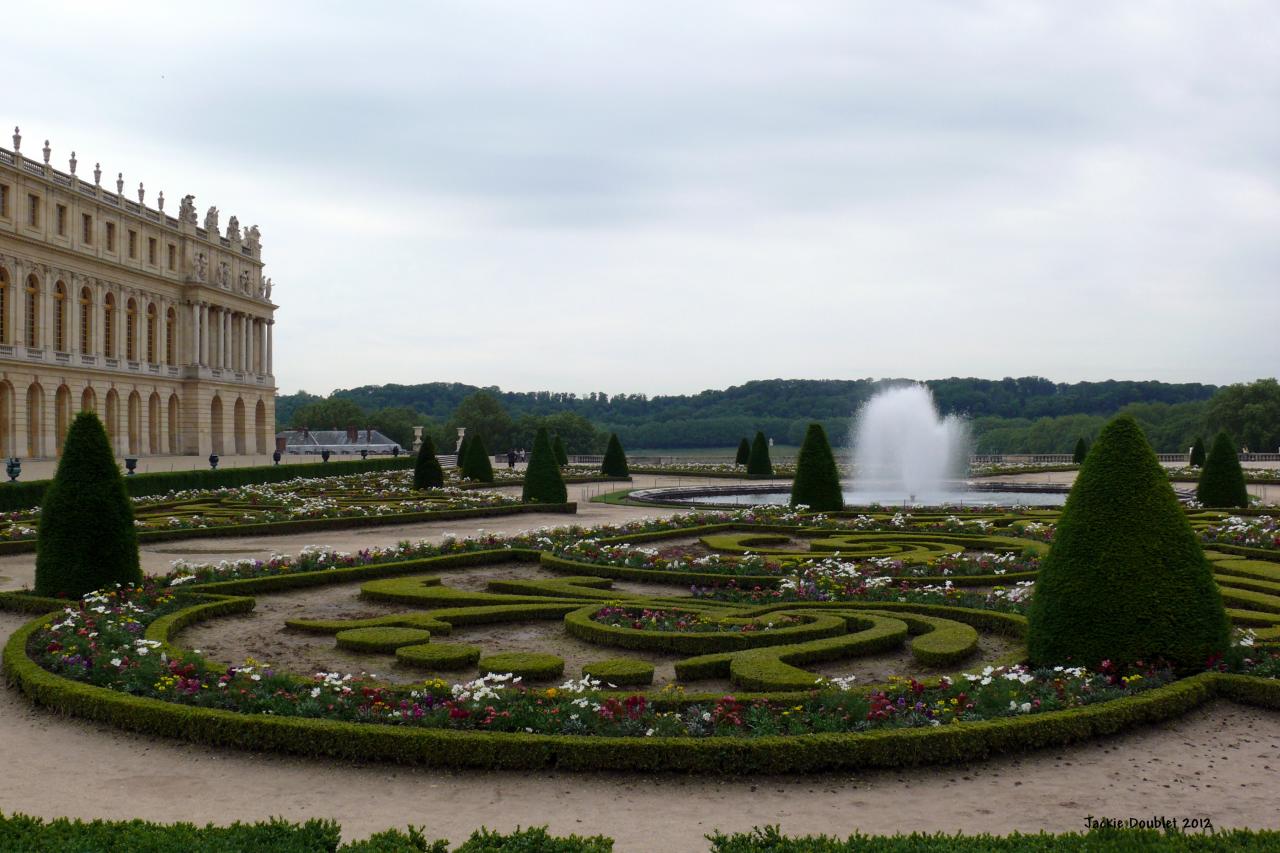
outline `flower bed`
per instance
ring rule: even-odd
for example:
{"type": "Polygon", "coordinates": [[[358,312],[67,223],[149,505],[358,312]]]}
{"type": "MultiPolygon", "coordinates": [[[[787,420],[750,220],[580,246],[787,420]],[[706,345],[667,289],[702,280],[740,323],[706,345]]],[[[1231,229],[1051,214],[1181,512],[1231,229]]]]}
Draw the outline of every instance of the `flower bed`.
{"type": "Polygon", "coordinates": [[[733,621],[701,612],[612,606],[607,606],[598,610],[590,617],[593,621],[612,627],[625,627],[637,630],[665,632],[682,632],[749,633],[800,624],[804,621],[793,615],[782,615],[776,618],[750,622],[733,621]]]}

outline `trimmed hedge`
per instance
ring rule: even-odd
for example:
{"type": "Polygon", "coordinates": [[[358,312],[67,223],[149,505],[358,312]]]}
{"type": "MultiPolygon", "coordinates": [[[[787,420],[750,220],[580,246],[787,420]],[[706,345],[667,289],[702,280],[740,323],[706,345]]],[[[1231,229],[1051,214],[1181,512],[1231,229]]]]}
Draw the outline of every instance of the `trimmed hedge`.
{"type": "Polygon", "coordinates": [[[76,416],[67,433],[60,462],[44,500],[39,520],[34,590],[40,596],[78,598],[90,592],[119,585],[133,586],[143,582],[132,506],[112,454],[106,431],[95,414],[83,411],[76,416]]]}
{"type": "MultiPolygon", "coordinates": [[[[142,473],[124,478],[127,491],[131,497],[146,497],[184,490],[209,490],[278,482],[299,478],[308,479],[373,472],[401,470],[413,467],[415,457],[408,455],[397,457],[263,466],[142,473]]],[[[41,504],[52,480],[36,480],[4,484],[0,490],[0,511],[14,511],[28,509],[41,504]]]]}
{"type": "Polygon", "coordinates": [[[744,466],[748,464],[750,458],[751,448],[751,444],[747,438],[743,437],[740,441],[735,458],[735,465],[744,466]]]}
{"type": "Polygon", "coordinates": [[[477,435],[473,437],[467,437],[466,455],[462,462],[460,474],[464,478],[475,482],[488,484],[494,482],[495,478],[491,460],[487,449],[481,437],[477,435]]]}
{"type": "Polygon", "coordinates": [[[550,444],[546,427],[538,427],[525,475],[522,491],[522,503],[538,503],[559,504],[567,501],[567,491],[564,480],[550,444]]]}
{"type": "Polygon", "coordinates": [[[1201,467],[1205,464],[1206,458],[1206,449],[1205,442],[1202,436],[1197,436],[1190,452],[1189,459],[1189,465],[1192,467],[1201,467]]]}
{"type": "Polygon", "coordinates": [[[993,755],[1067,744],[1177,717],[1221,694],[1233,700],[1265,707],[1280,707],[1280,686],[1275,680],[1206,673],[1134,696],[1069,710],[939,727],[882,730],[866,733],[744,738],[670,738],[562,736],[451,731],[265,715],[248,715],[142,698],[65,679],[40,668],[25,652],[32,635],[53,617],[45,616],[17,629],[3,649],[6,677],[35,703],[65,713],[154,736],[182,738],[196,743],[365,761],[382,760],[438,766],[501,769],[623,770],[733,774],[799,772],[910,766],[981,759],[993,755]]]}
{"type": "Polygon", "coordinates": [[[413,484],[415,489],[426,489],[444,487],[444,473],[437,457],[433,441],[428,434],[422,437],[422,444],[415,461],[413,484]]]}
{"type": "Polygon", "coordinates": [[[766,479],[773,477],[773,467],[771,462],[768,443],[763,433],[758,430],[752,444],[746,472],[748,478],[755,479],[766,479]]]}
{"type": "Polygon", "coordinates": [[[1078,465],[1083,463],[1087,455],[1089,447],[1087,440],[1082,437],[1078,439],[1074,449],[1072,461],[1074,465],[1078,465]]]}
{"type": "Polygon", "coordinates": [[[430,631],[417,628],[384,626],[386,627],[360,627],[343,630],[335,634],[335,642],[338,647],[354,651],[374,653],[387,652],[394,652],[402,646],[425,644],[429,642],[431,635],[430,631]]]}
{"type": "Polygon", "coordinates": [[[1028,614],[1028,649],[1030,660],[1037,665],[1071,664],[1092,667],[1107,659],[1123,666],[1140,661],[1163,660],[1185,671],[1202,668],[1206,660],[1228,649],[1229,631],[1223,601],[1199,542],[1139,424],[1130,416],[1120,416],[1107,423],[1080,470],[1057,524],[1054,543],[1041,564],[1028,614]]]}
{"type": "Polygon", "coordinates": [[[776,588],[781,582],[782,576],[748,575],[733,575],[718,573],[669,570],[655,570],[572,561],[541,551],[540,561],[543,567],[550,571],[575,575],[590,575],[598,577],[645,582],[687,585],[720,585],[732,579],[742,585],[776,588]]]}
{"type": "Polygon", "coordinates": [[[635,659],[623,658],[615,658],[586,664],[582,670],[583,675],[597,679],[610,686],[643,686],[653,684],[655,668],[653,664],[635,659]]]}
{"type": "MultiPolygon", "coordinates": [[[[711,842],[711,853],[1131,853],[1138,850],[1153,853],[1213,853],[1217,851],[1267,851],[1280,848],[1280,833],[1272,830],[1220,829],[1211,834],[1192,830],[1185,834],[1176,817],[1169,817],[1169,830],[1104,826],[1083,834],[1069,833],[1058,835],[1048,833],[1026,834],[1015,832],[1008,836],[913,833],[909,835],[877,836],[856,833],[843,840],[826,836],[785,837],[777,827],[754,828],[751,832],[726,835],[717,830],[706,838],[711,842]]],[[[1139,818],[1150,824],[1152,817],[1139,818]]]]}
{"type": "Polygon", "coordinates": [[[629,477],[627,458],[616,433],[611,433],[607,448],[602,461],[601,470],[603,475],[624,478],[629,477]]]}
{"type": "Polygon", "coordinates": [[[805,506],[816,512],[832,512],[844,510],[844,503],[839,471],[825,432],[820,423],[810,423],[796,463],[796,473],[791,492],[790,503],[792,507],[805,506]]]}
{"type": "Polygon", "coordinates": [[[558,433],[552,440],[552,448],[556,461],[559,466],[567,466],[569,462],[566,449],[558,433]]]}
{"type": "Polygon", "coordinates": [[[1243,472],[1239,461],[1236,447],[1225,431],[1220,431],[1216,437],[1205,461],[1197,487],[1196,499],[1206,507],[1249,507],[1249,497],[1243,472]]]}
{"type": "Polygon", "coordinates": [[[482,656],[481,647],[466,644],[448,643],[425,643],[416,645],[402,646],[395,650],[396,659],[403,664],[427,669],[431,671],[447,671],[468,669],[476,665],[482,656]]]}
{"type": "MultiPolygon", "coordinates": [[[[592,643],[620,648],[699,655],[794,643],[842,635],[847,631],[845,620],[839,616],[796,611],[807,620],[801,624],[765,630],[746,632],[704,632],[650,631],[607,625],[590,618],[603,607],[599,604],[590,604],[564,616],[566,634],[592,643]]],[[[746,619],[726,614],[726,621],[737,623],[754,621],[765,623],[770,615],[793,615],[788,610],[746,619]]],[[[672,609],[690,612],[707,612],[687,607],[672,607],[672,609]]]]}
{"type": "Polygon", "coordinates": [[[561,677],[564,672],[565,661],[558,656],[544,653],[508,652],[481,657],[478,664],[481,675],[494,674],[509,674],[527,680],[548,680],[561,677]]]}

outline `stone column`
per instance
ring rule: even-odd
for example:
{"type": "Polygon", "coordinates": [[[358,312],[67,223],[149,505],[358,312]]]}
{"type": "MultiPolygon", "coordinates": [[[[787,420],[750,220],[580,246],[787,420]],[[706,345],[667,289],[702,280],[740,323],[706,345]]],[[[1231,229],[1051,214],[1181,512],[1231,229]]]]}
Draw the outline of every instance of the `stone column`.
{"type": "Polygon", "coordinates": [[[226,369],[231,368],[231,358],[232,354],[231,345],[232,328],[231,317],[231,311],[222,308],[223,336],[221,344],[222,359],[221,366],[226,369]]]}
{"type": "Polygon", "coordinates": [[[265,371],[267,375],[273,375],[273,332],[274,320],[268,320],[266,330],[267,334],[266,343],[266,367],[265,371]]]}
{"type": "Polygon", "coordinates": [[[250,316],[244,315],[243,319],[244,355],[244,372],[249,373],[253,373],[253,322],[250,316]]]}

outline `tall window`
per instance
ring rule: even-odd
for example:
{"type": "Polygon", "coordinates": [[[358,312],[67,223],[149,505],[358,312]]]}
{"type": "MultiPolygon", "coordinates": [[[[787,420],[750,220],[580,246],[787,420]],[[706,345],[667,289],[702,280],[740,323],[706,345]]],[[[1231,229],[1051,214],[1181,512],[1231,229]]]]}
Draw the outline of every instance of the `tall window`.
{"type": "Polygon", "coordinates": [[[137,308],[136,301],[132,298],[127,301],[126,322],[126,358],[131,361],[137,361],[137,342],[136,337],[137,315],[137,308]]]}
{"type": "Polygon", "coordinates": [[[172,271],[176,269],[176,246],[173,244],[168,244],[167,249],[167,263],[168,269],[172,271]]]}
{"type": "Polygon", "coordinates": [[[38,309],[39,303],[39,282],[34,274],[28,277],[26,292],[26,346],[34,348],[39,345],[38,325],[39,315],[38,309]]]}
{"type": "Polygon", "coordinates": [[[115,224],[108,221],[105,225],[106,247],[108,251],[114,253],[116,250],[116,228],[115,224]]]}
{"type": "Polygon", "coordinates": [[[152,265],[157,265],[157,242],[156,238],[148,238],[148,263],[152,265]]]}
{"type": "Polygon", "coordinates": [[[58,236],[65,236],[66,232],[66,221],[67,209],[65,205],[57,204],[55,210],[55,229],[58,236]]]}
{"type": "Polygon", "coordinates": [[[146,318],[147,326],[146,353],[146,359],[148,363],[156,363],[156,350],[157,316],[157,311],[154,303],[148,305],[146,318]]]}
{"type": "Polygon", "coordinates": [[[103,320],[104,326],[104,356],[111,358],[116,357],[116,333],[114,320],[115,310],[115,300],[113,294],[107,293],[104,298],[103,320]]]}
{"type": "Polygon", "coordinates": [[[80,351],[84,354],[92,353],[91,321],[92,307],[92,294],[88,288],[83,288],[80,295],[80,351]]]}
{"type": "Polygon", "coordinates": [[[9,312],[10,294],[8,272],[0,267],[0,343],[10,344],[8,316],[9,312]]]}
{"type": "Polygon", "coordinates": [[[89,214],[82,214],[82,241],[84,245],[93,245],[93,217],[89,214]]]}
{"type": "Polygon", "coordinates": [[[8,185],[4,184],[0,184],[0,217],[9,218],[9,193],[10,189],[8,185]]]}
{"type": "Polygon", "coordinates": [[[170,307],[167,312],[166,316],[165,331],[165,359],[166,363],[172,365],[176,363],[176,331],[177,327],[176,318],[176,312],[174,308],[170,307]]]}
{"type": "Polygon", "coordinates": [[[128,232],[127,242],[128,244],[128,257],[131,259],[137,259],[137,232],[131,229],[128,232]]]}
{"type": "Polygon", "coordinates": [[[66,285],[61,281],[57,281],[55,288],[54,333],[54,347],[56,351],[63,352],[67,351],[66,332],[67,296],[66,285]]]}
{"type": "Polygon", "coordinates": [[[34,194],[28,194],[28,225],[34,227],[39,227],[40,209],[40,197],[34,194]]]}

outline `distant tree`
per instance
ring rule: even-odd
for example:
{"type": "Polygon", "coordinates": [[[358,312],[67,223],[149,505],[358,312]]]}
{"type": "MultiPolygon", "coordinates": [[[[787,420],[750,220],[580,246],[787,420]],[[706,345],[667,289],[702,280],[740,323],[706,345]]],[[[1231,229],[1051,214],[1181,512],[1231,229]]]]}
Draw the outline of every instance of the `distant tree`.
{"type": "Polygon", "coordinates": [[[769,478],[773,476],[773,472],[768,443],[762,431],[758,431],[753,442],[747,466],[747,477],[755,479],[769,478]]]}
{"type": "Polygon", "coordinates": [[[820,424],[815,423],[810,425],[800,449],[796,465],[796,474],[792,487],[790,502],[791,507],[806,506],[811,510],[821,512],[831,512],[843,510],[844,506],[843,495],[838,468],[824,429],[820,424]]]}
{"type": "Polygon", "coordinates": [[[461,476],[472,481],[490,483],[494,481],[494,474],[489,453],[481,436],[467,436],[466,456],[463,462],[461,476]]]}
{"type": "Polygon", "coordinates": [[[484,436],[487,442],[492,442],[494,447],[505,448],[513,447],[513,421],[497,397],[488,391],[477,391],[460,402],[449,419],[449,428],[465,427],[469,432],[484,436]]]}
{"type": "Polygon", "coordinates": [[[1201,467],[1205,464],[1206,458],[1206,449],[1204,440],[1202,436],[1197,436],[1190,452],[1189,464],[1194,467],[1201,467]]]}
{"type": "Polygon", "coordinates": [[[604,475],[614,477],[628,477],[629,473],[627,459],[616,433],[610,435],[609,442],[602,461],[601,471],[604,475]]]}
{"type": "Polygon", "coordinates": [[[350,400],[330,398],[304,405],[294,411],[291,420],[292,426],[296,428],[305,427],[312,430],[345,429],[351,426],[364,427],[368,419],[367,413],[358,405],[350,400]]]}
{"type": "Polygon", "coordinates": [[[560,466],[565,466],[569,464],[569,461],[566,449],[558,434],[553,439],[552,445],[554,456],[560,466]]]}
{"type": "Polygon", "coordinates": [[[541,426],[536,432],[531,453],[525,474],[522,492],[522,503],[565,503],[567,499],[567,492],[546,428],[541,426]]]}
{"type": "Polygon", "coordinates": [[[90,592],[119,584],[138,585],[142,580],[132,506],[102,424],[93,413],[80,412],[67,432],[56,473],[43,498],[38,526],[34,592],[43,596],[78,598],[90,592]]]}
{"type": "Polygon", "coordinates": [[[1088,452],[1088,443],[1086,439],[1082,437],[1077,440],[1073,454],[1073,464],[1082,464],[1088,452]]]}
{"type": "Polygon", "coordinates": [[[1245,477],[1239,461],[1237,449],[1225,431],[1221,431],[1217,435],[1204,463],[1196,492],[1197,500],[1206,507],[1249,507],[1249,498],[1245,477]]]}
{"type": "Polygon", "coordinates": [[[1229,623],[1207,559],[1163,469],[1134,418],[1121,415],[1103,428],[1080,470],[1059,519],[1052,548],[1041,562],[1028,614],[1027,650],[1033,666],[1073,665],[1094,668],[1107,659],[1123,669],[1141,662],[1165,661],[1182,671],[1203,670],[1206,660],[1227,650],[1229,623]]]}
{"type": "Polygon", "coordinates": [[[735,465],[745,465],[749,462],[751,450],[751,444],[747,438],[743,437],[739,443],[735,460],[735,465]]]}
{"type": "Polygon", "coordinates": [[[1206,418],[1209,429],[1216,431],[1224,431],[1238,438],[1242,445],[1256,452],[1276,452],[1280,445],[1280,383],[1272,377],[1247,384],[1236,384],[1220,389],[1209,402],[1206,418]]]}
{"type": "Polygon", "coordinates": [[[602,452],[607,444],[607,435],[584,417],[574,412],[560,412],[539,419],[541,426],[545,426],[550,434],[559,437],[567,452],[575,454],[592,454],[602,452]]]}
{"type": "Polygon", "coordinates": [[[434,444],[430,436],[424,434],[423,441],[416,460],[414,472],[414,489],[441,488],[444,484],[444,472],[437,458],[434,444]]]}
{"type": "Polygon", "coordinates": [[[414,427],[423,426],[425,435],[437,432],[438,425],[430,418],[419,414],[409,407],[400,406],[398,407],[387,407],[370,412],[362,425],[366,425],[382,433],[406,449],[411,448],[413,443],[414,427]]]}

